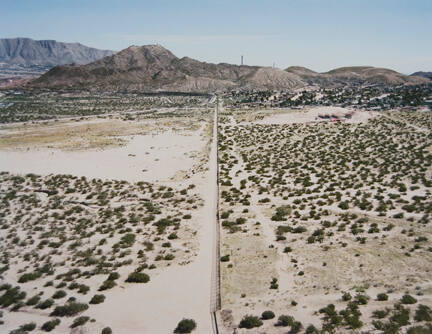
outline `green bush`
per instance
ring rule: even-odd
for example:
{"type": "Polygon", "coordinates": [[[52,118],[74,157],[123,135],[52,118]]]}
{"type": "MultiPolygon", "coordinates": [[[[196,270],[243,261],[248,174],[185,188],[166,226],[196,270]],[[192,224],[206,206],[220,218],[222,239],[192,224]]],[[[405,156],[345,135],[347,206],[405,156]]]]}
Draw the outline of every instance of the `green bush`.
{"type": "Polygon", "coordinates": [[[38,295],[36,295],[32,297],[27,300],[26,305],[28,306],[32,306],[36,305],[40,300],[42,298],[38,295]]]}
{"type": "Polygon", "coordinates": [[[221,257],[220,260],[222,262],[228,262],[230,261],[230,257],[229,255],[225,255],[221,257]]]}
{"type": "Polygon", "coordinates": [[[119,278],[120,276],[117,272],[114,272],[110,273],[107,279],[108,280],[113,281],[119,278]]]}
{"type": "Polygon", "coordinates": [[[409,334],[431,334],[432,332],[432,326],[431,324],[427,324],[426,327],[418,326],[410,327],[407,331],[406,333],[409,334]]]}
{"type": "Polygon", "coordinates": [[[101,334],[111,334],[113,333],[110,327],[106,327],[102,330],[101,334]]]}
{"type": "Polygon", "coordinates": [[[36,308],[41,309],[45,309],[49,308],[54,304],[54,300],[52,299],[47,299],[37,304],[36,308]]]}
{"type": "Polygon", "coordinates": [[[275,316],[274,312],[270,311],[264,311],[261,316],[262,319],[265,320],[273,319],[275,316]]]}
{"type": "Polygon", "coordinates": [[[191,333],[196,327],[196,322],[192,319],[182,319],[178,324],[174,331],[176,333],[191,333]]]}
{"type": "Polygon", "coordinates": [[[54,299],[59,299],[65,297],[67,295],[65,291],[63,290],[59,290],[55,292],[52,297],[54,299]]]}
{"type": "Polygon", "coordinates": [[[58,306],[53,310],[55,311],[51,312],[50,316],[58,316],[62,317],[65,316],[70,317],[68,316],[73,316],[84,311],[88,309],[88,305],[83,303],[71,302],[62,306],[58,306]]]}
{"type": "Polygon", "coordinates": [[[99,288],[98,290],[101,291],[107,290],[112,288],[116,286],[117,285],[115,281],[113,280],[105,280],[99,288]]]}
{"type": "Polygon", "coordinates": [[[92,304],[98,304],[103,303],[106,297],[102,294],[97,294],[93,296],[89,303],[92,304]]]}
{"type": "Polygon", "coordinates": [[[377,295],[377,300],[380,301],[387,301],[388,299],[388,295],[385,293],[381,293],[377,295]]]}
{"type": "Polygon", "coordinates": [[[319,334],[320,332],[315,326],[311,325],[310,325],[306,328],[305,333],[306,334],[319,334]]]}
{"type": "Polygon", "coordinates": [[[402,304],[413,304],[417,303],[417,299],[416,299],[410,295],[409,294],[405,294],[407,295],[404,295],[401,299],[402,304]]]}
{"type": "Polygon", "coordinates": [[[53,319],[55,320],[48,321],[43,324],[41,328],[43,330],[47,332],[49,332],[53,330],[56,326],[60,324],[60,319],[53,319]]]}
{"type": "Polygon", "coordinates": [[[73,328],[84,325],[86,323],[90,320],[90,317],[86,316],[81,316],[76,318],[75,318],[73,322],[70,327],[71,328],[73,328]]]}
{"type": "Polygon", "coordinates": [[[245,328],[250,329],[255,327],[259,327],[263,325],[263,323],[257,316],[247,315],[246,316],[245,315],[241,321],[240,320],[239,328],[245,328]]]}
{"type": "Polygon", "coordinates": [[[417,321],[432,321],[432,309],[428,306],[420,304],[417,309],[415,314],[414,319],[417,321]]]}
{"type": "Polygon", "coordinates": [[[278,319],[277,326],[287,327],[288,326],[292,326],[294,323],[294,318],[290,316],[286,315],[280,315],[278,319]]]}
{"type": "Polygon", "coordinates": [[[10,331],[9,334],[26,334],[31,331],[32,331],[36,328],[36,324],[34,323],[29,323],[27,324],[21,325],[18,329],[10,331]]]}
{"type": "Polygon", "coordinates": [[[150,279],[150,278],[147,274],[138,272],[134,272],[130,274],[126,280],[126,282],[131,283],[147,283],[150,279]]]}
{"type": "Polygon", "coordinates": [[[342,300],[345,301],[350,301],[352,298],[351,294],[349,292],[345,292],[342,296],[342,300]]]}
{"type": "Polygon", "coordinates": [[[13,288],[8,285],[4,285],[4,288],[1,290],[6,290],[0,298],[0,306],[7,307],[18,302],[23,300],[26,296],[26,292],[22,291],[21,292],[19,287],[13,287],[13,288]]]}
{"type": "Polygon", "coordinates": [[[20,276],[18,280],[18,283],[25,283],[30,281],[35,280],[41,277],[42,274],[39,272],[34,272],[32,273],[26,273],[20,276]]]}

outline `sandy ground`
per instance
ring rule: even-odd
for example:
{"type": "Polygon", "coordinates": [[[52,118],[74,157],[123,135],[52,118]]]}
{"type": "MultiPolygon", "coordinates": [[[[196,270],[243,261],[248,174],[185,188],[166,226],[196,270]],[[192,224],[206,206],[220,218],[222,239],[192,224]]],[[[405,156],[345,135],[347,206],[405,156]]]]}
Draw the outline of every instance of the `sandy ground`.
{"type": "Polygon", "coordinates": [[[133,334],[138,332],[160,334],[171,333],[176,324],[184,317],[194,319],[197,323],[196,333],[211,333],[212,329],[210,310],[213,254],[213,246],[215,229],[216,191],[216,180],[215,131],[212,143],[208,172],[196,179],[195,183],[203,197],[205,203],[200,215],[201,224],[198,234],[198,238],[200,246],[198,254],[194,261],[186,266],[168,268],[148,284],[144,286],[133,286],[121,291],[117,290],[115,295],[111,296],[106,302],[90,309],[89,315],[98,319],[105,318],[115,333],[133,334]]]}
{"type": "Polygon", "coordinates": [[[70,152],[46,149],[23,151],[0,151],[0,170],[18,173],[34,173],[42,175],[55,174],[68,174],[93,178],[114,179],[124,180],[133,182],[142,181],[154,182],[168,179],[181,170],[187,170],[194,165],[195,158],[206,143],[201,139],[201,131],[189,135],[185,135],[172,132],[166,132],[154,135],[140,135],[129,137],[127,145],[117,148],[110,148],[103,150],[74,151],[70,152]]]}
{"type": "MultiPolygon", "coordinates": [[[[431,229],[404,220],[392,219],[393,215],[402,210],[399,205],[388,212],[387,217],[378,219],[376,212],[350,208],[349,212],[368,218],[368,224],[377,223],[382,232],[375,236],[369,232],[363,234],[369,240],[364,244],[359,244],[351,232],[343,233],[335,228],[325,239],[335,236],[331,242],[310,244],[305,240],[316,229],[322,227],[321,221],[328,219],[340,224],[342,211],[335,203],[328,207],[330,214],[315,221],[308,216],[310,208],[301,209],[307,197],[320,196],[319,192],[299,195],[299,219],[290,218],[285,221],[275,221],[271,219],[276,207],[293,203],[296,195],[292,190],[294,178],[273,173],[284,162],[299,162],[298,175],[311,177],[312,183],[317,181],[306,165],[324,159],[324,155],[316,157],[312,149],[304,151],[296,156],[288,153],[295,146],[290,144],[307,133],[309,139],[320,133],[330,138],[331,132],[341,128],[355,129],[370,126],[368,122],[386,121],[378,112],[360,111],[330,107],[321,107],[303,111],[260,110],[229,115],[221,128],[222,136],[220,150],[222,155],[221,170],[229,171],[221,178],[221,182],[230,181],[229,185],[221,186],[221,192],[226,192],[232,200],[226,201],[221,197],[221,212],[232,211],[225,222],[233,222],[239,217],[247,219],[238,232],[232,233],[226,228],[222,229],[222,255],[230,255],[229,261],[221,263],[222,271],[222,290],[221,333],[227,334],[238,333],[289,333],[291,328],[275,326],[278,316],[283,314],[292,316],[303,324],[302,334],[310,323],[319,328],[323,325],[322,316],[317,311],[329,304],[334,304],[339,312],[348,304],[340,299],[344,291],[349,291],[353,297],[358,293],[363,293],[370,297],[368,304],[361,306],[363,327],[357,331],[342,326],[334,333],[382,333],[372,326],[372,312],[386,307],[392,308],[405,292],[413,295],[419,302],[411,306],[411,325],[418,304],[431,305],[430,252],[425,250],[406,256],[406,249],[412,248],[414,236],[410,239],[404,235],[403,229],[412,228],[414,235],[430,237],[431,229]],[[258,316],[265,310],[272,310],[277,315],[275,319],[265,321],[262,327],[251,329],[237,329],[241,319],[248,314],[258,316]],[[278,226],[297,225],[306,226],[308,234],[286,233],[286,240],[277,241],[275,232],[278,226]],[[363,123],[349,125],[315,124],[332,120],[318,117],[325,115],[343,118],[343,123],[363,123]],[[286,136],[280,136],[280,146],[271,134],[282,134],[284,124],[305,124],[290,126],[286,136]],[[389,300],[385,302],[376,300],[377,293],[389,293],[389,300]],[[395,224],[391,233],[382,233],[383,227],[389,223],[395,224]],[[271,278],[277,278],[278,289],[270,289],[271,278]],[[274,162],[270,157],[279,154],[283,157],[274,162]],[[254,178],[258,179],[257,185],[248,186],[254,178]],[[266,197],[270,200],[268,204],[258,202],[266,197]],[[340,242],[347,242],[346,249],[339,246],[340,242]],[[241,121],[237,124],[231,120],[235,117],[241,121]],[[246,197],[248,204],[240,203],[246,197]],[[260,167],[253,170],[254,163],[260,167]],[[287,245],[292,249],[285,252],[287,245]],[[308,158],[302,159],[303,152],[308,158]],[[259,130],[249,132],[254,127],[259,130]],[[243,189],[240,180],[245,182],[243,189]],[[344,117],[351,113],[351,118],[344,117]]],[[[430,191],[421,186],[413,192],[408,189],[404,197],[407,201],[416,196],[426,196],[430,191]]],[[[337,162],[328,159],[322,168],[326,172],[338,173],[337,162]]],[[[350,140],[354,152],[361,140],[345,133],[342,140],[350,140]]],[[[426,210],[411,214],[412,219],[420,219],[426,210]]],[[[427,131],[416,126],[410,126],[406,131],[427,131]]],[[[406,169],[410,173],[415,167],[411,167],[406,169]]],[[[347,188],[340,191],[348,194],[347,188]]],[[[405,327],[400,332],[407,332],[405,327]]],[[[393,177],[389,171],[388,178],[393,177]]]]}
{"type": "MultiPolygon", "coordinates": [[[[134,182],[143,181],[167,185],[179,190],[194,183],[197,191],[204,200],[204,206],[199,208],[192,213],[196,222],[198,249],[193,252],[197,254],[187,265],[174,265],[159,269],[152,273],[150,282],[146,284],[122,284],[118,287],[107,292],[107,298],[104,303],[92,306],[82,314],[97,319],[97,323],[90,323],[84,327],[86,333],[99,333],[103,325],[111,327],[114,333],[134,334],[139,333],[165,334],[171,333],[182,318],[191,318],[197,322],[196,333],[210,333],[212,329],[210,309],[215,232],[215,214],[217,197],[216,188],[216,139],[212,140],[210,158],[198,172],[193,167],[202,162],[204,154],[208,154],[208,134],[207,122],[202,122],[197,130],[184,129],[180,131],[166,129],[158,133],[133,135],[120,137],[127,145],[102,149],[78,150],[47,149],[46,145],[35,149],[24,150],[20,149],[0,151],[0,170],[21,174],[32,173],[43,175],[56,174],[68,174],[93,178],[124,180],[134,182]],[[174,177],[181,175],[188,173],[188,178],[174,177]]],[[[4,315],[5,325],[1,327],[0,332],[4,334],[26,322],[35,321],[39,325],[48,318],[37,311],[31,313],[23,312],[8,313],[4,315]]],[[[62,324],[53,332],[60,333],[71,333],[66,323],[62,324]]],[[[94,290],[101,284],[100,280],[88,284],[94,290]]],[[[215,137],[217,132],[213,131],[215,137]]]]}
{"type": "MultiPolygon", "coordinates": [[[[314,122],[324,122],[331,120],[320,118],[320,116],[329,116],[336,117],[347,123],[360,123],[378,115],[376,112],[368,111],[362,111],[337,107],[319,107],[298,111],[295,110],[288,112],[274,114],[263,118],[263,119],[251,122],[255,124],[294,124],[314,122]],[[350,118],[346,118],[346,115],[350,115],[350,118]]],[[[240,123],[244,125],[249,123],[240,123]]]]}

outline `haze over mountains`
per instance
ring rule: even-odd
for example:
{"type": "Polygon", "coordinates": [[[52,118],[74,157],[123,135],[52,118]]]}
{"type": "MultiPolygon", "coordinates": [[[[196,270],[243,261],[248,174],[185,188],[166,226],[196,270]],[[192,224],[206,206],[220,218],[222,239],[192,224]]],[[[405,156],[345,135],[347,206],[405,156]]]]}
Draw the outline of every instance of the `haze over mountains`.
{"type": "Polygon", "coordinates": [[[65,43],[52,40],[35,40],[27,38],[13,38],[11,39],[0,39],[0,62],[10,64],[26,66],[36,65],[45,66],[53,66],[73,63],[80,64],[86,64],[115,53],[113,51],[105,50],[101,50],[85,46],[78,43],[65,43]]]}
{"type": "Polygon", "coordinates": [[[314,85],[330,87],[345,85],[376,84],[391,85],[429,83],[429,79],[418,76],[407,76],[392,70],[372,67],[346,67],[337,69],[324,73],[318,73],[302,67],[290,67],[285,70],[267,67],[251,66],[242,66],[223,63],[217,64],[212,64],[192,59],[188,57],[178,58],[170,51],[159,45],[148,45],[144,46],[132,46],[115,54],[83,66],[71,65],[55,67],[30,84],[36,87],[61,88],[67,87],[109,90],[163,91],[202,92],[231,89],[291,89],[314,85]]]}

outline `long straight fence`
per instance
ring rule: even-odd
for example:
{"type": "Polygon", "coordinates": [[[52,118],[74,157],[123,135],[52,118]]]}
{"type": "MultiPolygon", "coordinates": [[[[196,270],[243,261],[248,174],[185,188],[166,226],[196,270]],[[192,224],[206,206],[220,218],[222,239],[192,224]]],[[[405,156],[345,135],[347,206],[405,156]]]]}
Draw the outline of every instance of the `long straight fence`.
{"type": "Polygon", "coordinates": [[[211,301],[210,310],[212,315],[213,333],[219,334],[219,331],[217,317],[217,312],[221,307],[221,284],[220,261],[220,237],[219,192],[219,163],[218,140],[219,98],[217,98],[216,105],[214,123],[213,133],[213,137],[215,142],[216,158],[216,205],[215,220],[216,224],[215,228],[214,249],[212,276],[211,297],[211,301]]]}

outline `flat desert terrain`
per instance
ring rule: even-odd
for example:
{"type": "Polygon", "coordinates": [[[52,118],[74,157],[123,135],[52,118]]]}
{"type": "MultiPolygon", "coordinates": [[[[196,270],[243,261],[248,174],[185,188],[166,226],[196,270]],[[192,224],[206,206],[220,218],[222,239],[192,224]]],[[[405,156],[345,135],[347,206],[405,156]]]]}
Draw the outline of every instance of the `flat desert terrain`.
{"type": "Polygon", "coordinates": [[[221,243],[222,310],[218,313],[222,323],[222,333],[404,333],[429,333],[432,310],[432,250],[431,246],[432,178],[431,132],[432,116],[430,112],[390,112],[382,113],[330,107],[319,107],[300,110],[223,111],[219,131],[221,243]]]}
{"type": "Polygon", "coordinates": [[[171,333],[182,318],[193,318],[197,324],[197,332],[211,333],[210,301],[215,221],[206,219],[215,215],[216,192],[208,192],[212,185],[216,190],[216,169],[213,112],[192,117],[159,117],[125,120],[120,117],[88,118],[78,121],[73,119],[25,124],[3,125],[0,130],[0,228],[1,270],[0,299],[2,312],[0,332],[7,333],[33,323],[37,325],[33,332],[43,333],[51,328],[54,333],[99,333],[110,328],[113,333],[171,333]]]}

